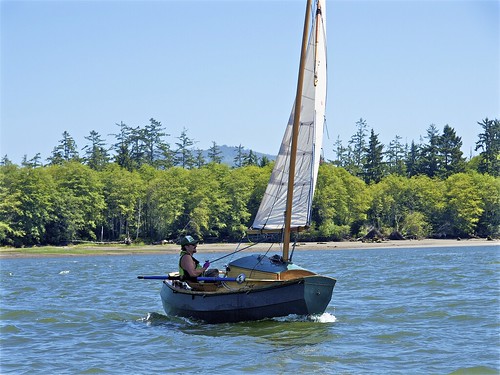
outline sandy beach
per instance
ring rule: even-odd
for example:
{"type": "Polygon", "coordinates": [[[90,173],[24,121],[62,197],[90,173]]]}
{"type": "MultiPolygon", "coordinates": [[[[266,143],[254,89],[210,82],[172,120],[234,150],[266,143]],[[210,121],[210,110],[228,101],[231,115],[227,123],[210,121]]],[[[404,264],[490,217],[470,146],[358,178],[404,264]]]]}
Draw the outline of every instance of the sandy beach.
{"type": "MultiPolygon", "coordinates": [[[[105,245],[84,245],[57,247],[7,248],[0,248],[0,258],[47,257],[105,255],[126,255],[159,254],[177,253],[180,247],[176,244],[132,246],[122,245],[105,245]]],[[[424,239],[420,240],[391,240],[376,242],[347,241],[343,242],[299,242],[296,247],[296,251],[333,250],[344,250],[390,248],[446,247],[469,246],[500,246],[500,240],[472,239],[424,239]]],[[[249,243],[243,243],[239,245],[235,243],[213,243],[208,244],[199,244],[197,253],[227,253],[249,247],[249,243]]],[[[261,243],[248,248],[248,252],[259,252],[266,251],[272,246],[271,250],[279,253],[279,245],[267,243],[261,243]]]]}

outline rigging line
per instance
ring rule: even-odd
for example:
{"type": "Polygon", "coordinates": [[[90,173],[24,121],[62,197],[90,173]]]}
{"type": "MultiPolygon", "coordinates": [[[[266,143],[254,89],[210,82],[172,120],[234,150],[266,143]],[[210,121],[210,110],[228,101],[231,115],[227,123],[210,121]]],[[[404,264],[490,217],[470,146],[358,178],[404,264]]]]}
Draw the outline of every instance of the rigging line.
{"type": "Polygon", "coordinates": [[[294,236],[294,243],[293,243],[291,252],[289,261],[290,261],[291,264],[292,262],[292,261],[295,249],[296,249],[297,242],[299,234],[298,231],[294,236]]]}
{"type": "Polygon", "coordinates": [[[259,241],[244,247],[240,249],[236,249],[236,250],[230,253],[218,258],[214,260],[210,261],[212,263],[218,261],[227,257],[235,254],[241,251],[245,250],[254,246],[260,243],[260,241],[259,241]]]}
{"type": "MultiPolygon", "coordinates": [[[[192,221],[195,225],[196,223],[191,219],[189,219],[189,220],[179,233],[186,233],[186,228],[191,225],[192,221]]],[[[179,243],[181,239],[185,234],[184,235],[180,234],[177,237],[176,243],[179,243]]]]}
{"type": "MultiPolygon", "coordinates": [[[[267,255],[271,249],[274,243],[271,243],[271,244],[267,250],[264,254],[264,256],[268,256],[267,255]]],[[[255,269],[259,263],[260,261],[256,263],[252,269],[250,273],[250,277],[252,274],[254,270],[255,272],[255,269]]]]}

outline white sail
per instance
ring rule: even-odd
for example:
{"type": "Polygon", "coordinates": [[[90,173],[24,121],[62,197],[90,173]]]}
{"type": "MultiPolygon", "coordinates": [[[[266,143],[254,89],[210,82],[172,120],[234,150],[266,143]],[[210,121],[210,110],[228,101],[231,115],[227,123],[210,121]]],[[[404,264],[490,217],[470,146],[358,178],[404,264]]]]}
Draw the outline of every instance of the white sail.
{"type": "MultiPolygon", "coordinates": [[[[311,209],[319,166],[325,116],[327,78],[326,73],[326,15],[324,2],[321,2],[321,7],[317,6],[312,13],[313,19],[311,31],[309,35],[306,62],[306,67],[302,92],[302,106],[301,110],[294,183],[292,211],[291,228],[305,227],[309,225],[311,209]]],[[[278,230],[284,228],[284,216],[286,208],[288,176],[292,138],[292,130],[295,106],[294,104],[288,123],[278,156],[267,188],[251,229],[268,230],[278,230]]]]}

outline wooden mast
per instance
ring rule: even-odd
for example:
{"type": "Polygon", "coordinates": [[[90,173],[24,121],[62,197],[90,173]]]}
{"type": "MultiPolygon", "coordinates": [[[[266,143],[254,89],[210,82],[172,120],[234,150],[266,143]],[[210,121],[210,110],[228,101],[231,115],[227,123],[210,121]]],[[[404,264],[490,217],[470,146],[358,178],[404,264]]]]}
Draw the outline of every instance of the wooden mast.
{"type": "Polygon", "coordinates": [[[282,254],[284,261],[289,261],[289,254],[291,227],[294,181],[298,136],[299,132],[303,84],[306,61],[310,15],[311,4],[312,0],[307,0],[302,42],[298,81],[295,101],[294,118],[292,132],[292,138],[290,159],[289,166],[289,172],[285,218],[285,225],[283,243],[283,254],[282,254]]]}

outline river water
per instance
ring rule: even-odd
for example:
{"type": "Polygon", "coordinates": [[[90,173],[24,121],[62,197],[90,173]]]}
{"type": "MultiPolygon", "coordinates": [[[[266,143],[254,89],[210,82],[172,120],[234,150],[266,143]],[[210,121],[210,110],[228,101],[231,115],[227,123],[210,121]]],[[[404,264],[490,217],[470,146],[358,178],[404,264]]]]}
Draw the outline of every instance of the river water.
{"type": "MultiPolygon", "coordinates": [[[[314,318],[292,317],[266,321],[211,325],[165,315],[160,304],[161,281],[137,280],[136,275],[161,274],[177,268],[177,255],[97,256],[46,258],[1,259],[0,368],[2,374],[177,374],[214,373],[285,374],[500,374],[500,246],[479,246],[474,247],[400,248],[363,250],[297,251],[294,256],[295,263],[337,279],[332,300],[325,314],[314,318]]],[[[223,254],[208,254],[214,258],[223,254]]],[[[203,245],[199,250],[203,259],[203,245]]]]}

